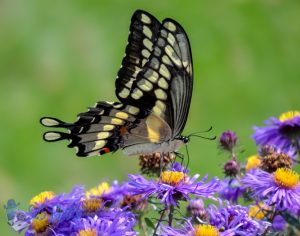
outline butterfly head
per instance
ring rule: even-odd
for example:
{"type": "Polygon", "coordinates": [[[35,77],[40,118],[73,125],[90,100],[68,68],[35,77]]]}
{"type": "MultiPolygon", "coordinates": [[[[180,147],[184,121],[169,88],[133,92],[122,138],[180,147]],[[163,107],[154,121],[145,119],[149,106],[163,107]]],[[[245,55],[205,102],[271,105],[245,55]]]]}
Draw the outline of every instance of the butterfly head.
{"type": "Polygon", "coordinates": [[[179,136],[178,139],[180,140],[185,144],[186,144],[190,141],[190,137],[188,136],[179,136]]]}

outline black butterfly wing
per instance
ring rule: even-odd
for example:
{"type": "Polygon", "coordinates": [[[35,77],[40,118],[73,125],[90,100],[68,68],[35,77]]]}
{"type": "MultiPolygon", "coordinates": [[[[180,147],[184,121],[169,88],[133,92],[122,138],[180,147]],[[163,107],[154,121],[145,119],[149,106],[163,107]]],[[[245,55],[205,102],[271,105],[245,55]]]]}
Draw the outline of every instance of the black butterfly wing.
{"type": "MultiPolygon", "coordinates": [[[[81,113],[77,121],[73,123],[67,123],[55,118],[43,117],[40,122],[47,127],[68,129],[69,133],[54,131],[44,133],[44,140],[51,142],[62,140],[70,140],[69,147],[77,148],[77,156],[87,156],[100,155],[133,145],[144,144],[150,143],[147,150],[152,151],[151,143],[160,143],[176,137],[181,133],[186,121],[191,100],[193,76],[192,65],[192,58],[188,38],[182,27],[175,21],[166,18],[161,25],[152,15],[142,11],[137,11],[132,18],[130,41],[126,49],[126,55],[123,61],[123,66],[120,70],[116,82],[116,94],[122,103],[98,102],[95,107],[90,108],[87,112],[81,113]],[[145,54],[145,46],[149,53],[145,54]]],[[[141,145],[139,149],[141,154],[144,149],[141,145]]]]}
{"type": "Polygon", "coordinates": [[[148,60],[153,50],[153,45],[156,40],[160,25],[159,21],[152,15],[146,12],[141,10],[137,10],[133,15],[131,19],[130,31],[124,57],[122,61],[122,65],[118,73],[117,78],[115,83],[116,87],[116,95],[121,102],[128,103],[130,99],[130,92],[132,85],[133,81],[135,80],[137,75],[142,69],[148,60]]]}
{"type": "Polygon", "coordinates": [[[77,156],[86,156],[101,155],[106,153],[115,151],[123,147],[123,142],[124,134],[127,133],[130,128],[133,127],[137,119],[141,119],[144,115],[140,109],[133,106],[115,102],[114,103],[108,102],[99,102],[93,107],[92,107],[86,112],[78,114],[78,120],[73,123],[67,123],[55,118],[47,117],[43,117],[40,122],[43,126],[54,128],[63,128],[68,130],[68,133],[57,131],[50,131],[45,133],[43,137],[45,141],[52,142],[63,140],[70,140],[68,147],[73,147],[77,149],[77,156]]]}
{"type": "MultiPolygon", "coordinates": [[[[168,43],[165,49],[165,52],[171,60],[171,64],[170,70],[173,77],[171,81],[170,95],[171,99],[168,107],[173,115],[173,137],[180,135],[185,126],[189,112],[190,105],[192,96],[193,82],[193,66],[191,49],[189,40],[187,35],[183,28],[175,21],[170,19],[166,19],[163,23],[163,27],[169,31],[167,35],[163,30],[162,34],[165,39],[168,43]],[[173,35],[175,38],[175,43],[173,40],[173,35]]],[[[165,62],[168,62],[168,59],[165,59],[165,62]]]]}
{"type": "Polygon", "coordinates": [[[193,73],[192,58],[189,40],[183,28],[176,21],[169,19],[165,19],[161,24],[157,39],[153,47],[153,51],[148,61],[143,68],[138,74],[136,79],[133,83],[130,91],[131,103],[136,106],[140,105],[143,109],[148,110],[165,121],[171,128],[173,138],[181,134],[186,122],[189,110],[192,93],[193,81],[193,73]]]}
{"type": "MultiPolygon", "coordinates": [[[[64,140],[70,140],[68,147],[77,149],[76,155],[83,157],[89,156],[102,155],[109,152],[113,152],[119,149],[134,145],[148,144],[153,142],[158,143],[162,142],[170,137],[171,132],[169,126],[162,120],[151,113],[151,114],[137,107],[116,102],[112,103],[108,102],[99,102],[93,107],[92,107],[86,112],[78,114],[78,120],[73,123],[66,123],[56,118],[48,117],[43,117],[40,122],[43,126],[54,128],[64,128],[69,132],[52,131],[45,132],[43,137],[46,142],[54,142],[64,140]],[[148,124],[150,123],[155,125],[148,124]]],[[[146,149],[140,149],[141,153],[146,149]]]]}

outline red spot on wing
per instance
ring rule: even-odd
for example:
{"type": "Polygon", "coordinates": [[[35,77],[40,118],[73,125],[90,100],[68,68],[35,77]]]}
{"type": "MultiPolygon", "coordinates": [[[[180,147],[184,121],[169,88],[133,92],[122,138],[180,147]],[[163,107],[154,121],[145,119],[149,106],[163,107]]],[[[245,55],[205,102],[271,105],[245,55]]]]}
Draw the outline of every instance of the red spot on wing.
{"type": "Polygon", "coordinates": [[[103,148],[99,151],[100,156],[101,155],[102,155],[106,153],[109,153],[111,150],[109,148],[105,147],[103,148]]]}

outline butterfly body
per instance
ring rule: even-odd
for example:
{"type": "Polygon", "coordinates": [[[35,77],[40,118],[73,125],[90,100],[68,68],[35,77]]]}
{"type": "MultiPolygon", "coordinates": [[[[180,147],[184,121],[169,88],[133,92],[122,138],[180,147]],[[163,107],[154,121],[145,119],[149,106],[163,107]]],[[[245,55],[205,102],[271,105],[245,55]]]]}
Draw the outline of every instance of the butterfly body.
{"type": "Polygon", "coordinates": [[[79,114],[77,122],[67,123],[55,118],[47,117],[41,118],[43,126],[68,129],[68,133],[53,131],[44,133],[44,139],[50,142],[68,139],[70,142],[69,147],[77,148],[77,156],[87,156],[100,155],[122,149],[126,155],[149,154],[157,152],[163,153],[175,151],[186,142],[181,135],[187,119],[191,99],[193,79],[192,59],[190,47],[186,33],[178,23],[171,19],[166,19],[161,23],[153,16],[146,12],[139,10],[132,15],[129,37],[125,55],[115,83],[116,87],[116,95],[121,102],[99,102],[87,111],[79,114]]]}
{"type": "Polygon", "coordinates": [[[174,152],[174,151],[179,149],[184,143],[183,141],[179,139],[175,139],[175,140],[166,141],[162,143],[148,143],[130,146],[124,148],[123,150],[124,154],[128,156],[139,155],[143,155],[155,153],[163,153],[174,152]]]}

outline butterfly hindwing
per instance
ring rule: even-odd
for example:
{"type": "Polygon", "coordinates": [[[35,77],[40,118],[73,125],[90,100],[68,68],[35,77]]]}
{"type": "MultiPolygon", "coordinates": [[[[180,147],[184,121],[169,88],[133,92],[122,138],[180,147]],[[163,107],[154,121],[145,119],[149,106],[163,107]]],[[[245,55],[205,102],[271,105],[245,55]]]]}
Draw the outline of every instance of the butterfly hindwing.
{"type": "Polygon", "coordinates": [[[45,117],[40,120],[42,124],[47,127],[60,128],[64,128],[68,130],[68,133],[57,131],[49,131],[44,134],[44,140],[50,142],[64,140],[66,139],[70,141],[69,147],[76,147],[78,156],[86,156],[99,155],[116,150],[123,146],[123,136],[130,127],[131,129],[137,118],[141,118],[144,116],[139,108],[133,106],[120,103],[99,102],[93,107],[86,112],[78,114],[78,120],[73,123],[67,123],[55,118],[45,117]]]}
{"type": "MultiPolygon", "coordinates": [[[[78,120],[73,123],[67,123],[55,118],[45,117],[41,119],[41,124],[47,127],[68,129],[68,133],[59,131],[49,131],[44,134],[44,141],[53,142],[63,140],[70,140],[68,147],[77,149],[77,156],[87,156],[100,155],[129,147],[130,146],[143,145],[153,143],[159,143],[170,138],[171,136],[171,130],[167,123],[159,117],[152,113],[148,114],[136,107],[129,105],[125,105],[121,103],[98,102],[95,106],[90,108],[87,112],[81,113],[78,116],[78,120]]],[[[136,154],[136,150],[127,153],[130,155],[136,154]]],[[[154,148],[148,145],[147,149],[151,150],[154,148]]]]}

